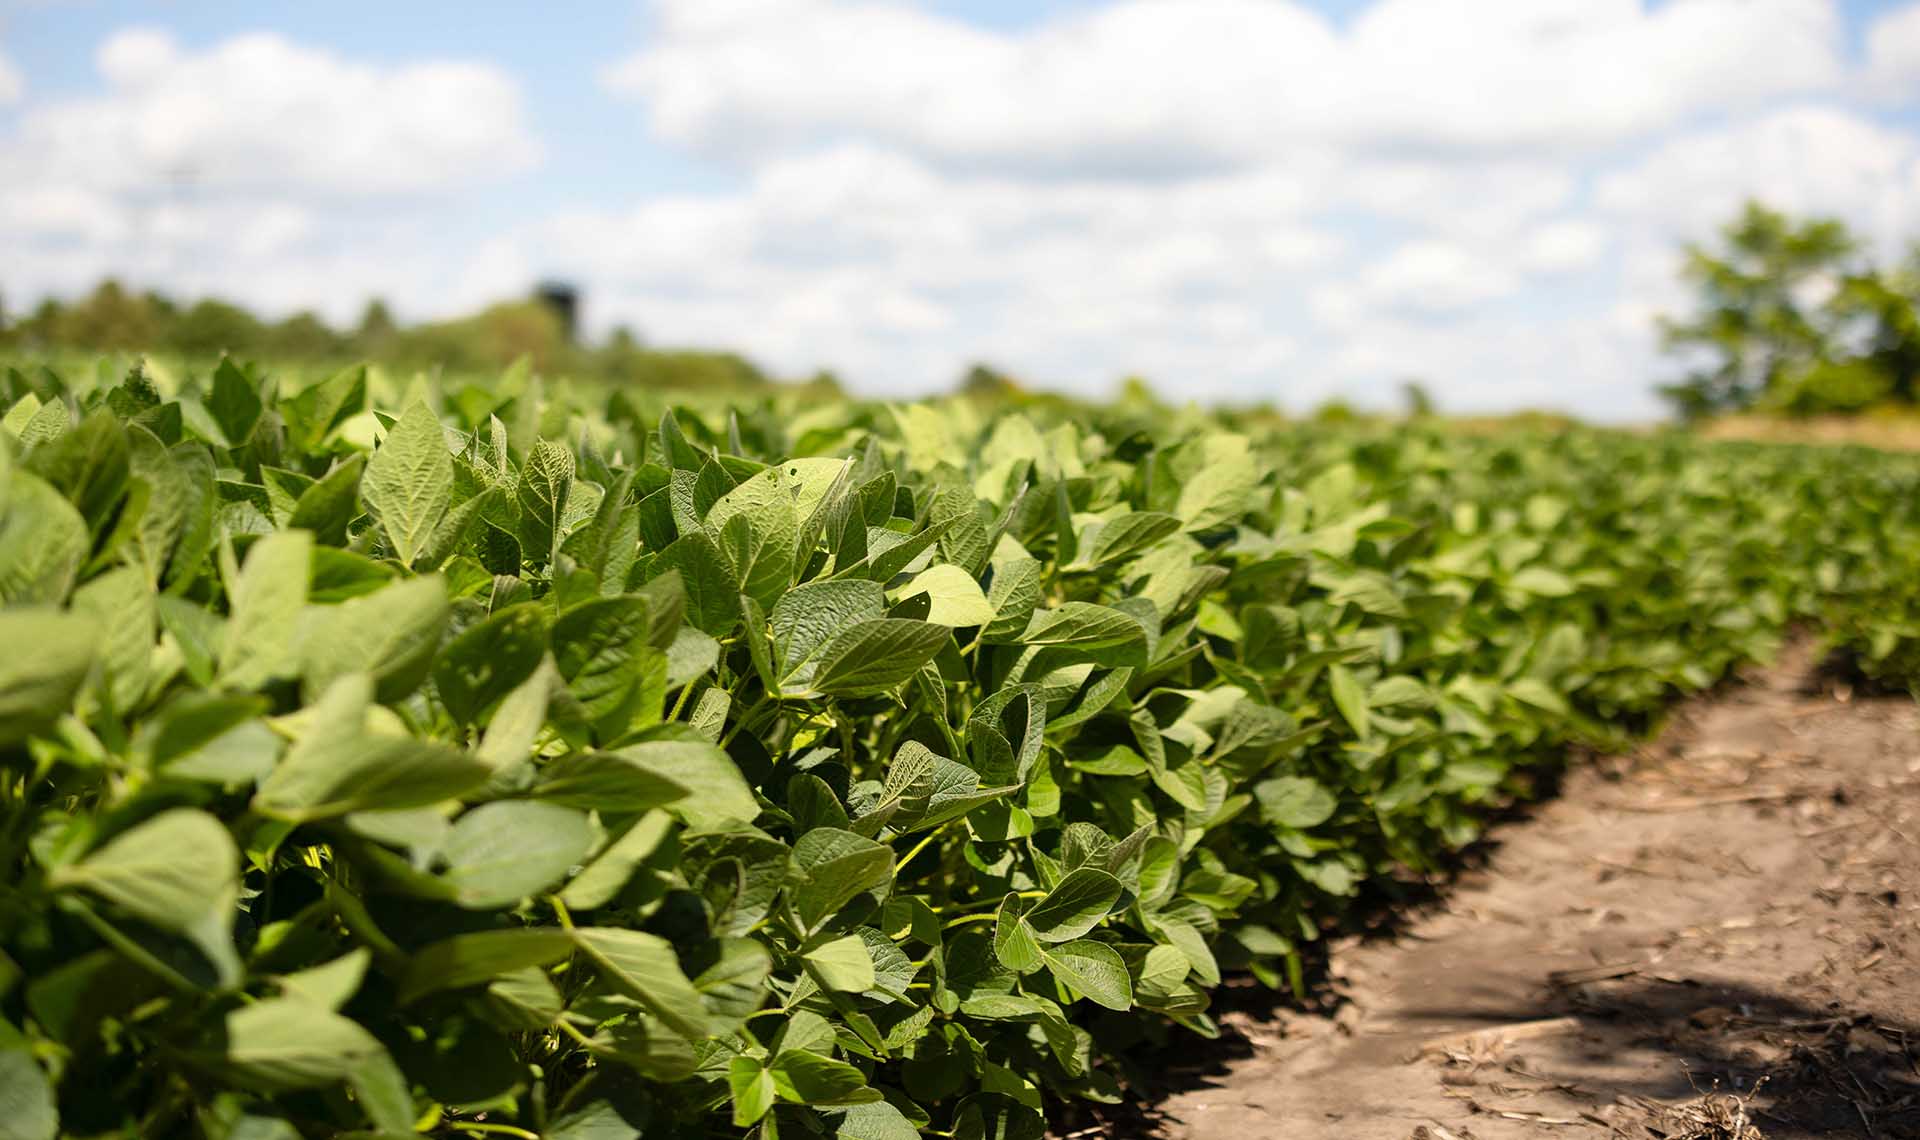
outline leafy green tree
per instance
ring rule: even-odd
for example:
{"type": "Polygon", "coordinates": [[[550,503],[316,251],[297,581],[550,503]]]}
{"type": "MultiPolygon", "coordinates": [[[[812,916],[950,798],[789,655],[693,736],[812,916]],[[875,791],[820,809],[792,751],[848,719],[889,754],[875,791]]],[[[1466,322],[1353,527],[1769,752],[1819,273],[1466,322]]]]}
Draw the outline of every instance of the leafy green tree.
{"type": "Polygon", "coordinates": [[[1866,345],[1879,343],[1887,320],[1899,306],[1860,254],[1860,241],[1837,219],[1795,219],[1751,201],[1713,246],[1688,246],[1682,275],[1700,296],[1692,319],[1661,321],[1661,337],[1668,351],[1696,364],[1685,379],[1660,391],[1686,417],[1743,410],[1763,401],[1802,412],[1833,401],[1857,407],[1892,394],[1866,345]]]}

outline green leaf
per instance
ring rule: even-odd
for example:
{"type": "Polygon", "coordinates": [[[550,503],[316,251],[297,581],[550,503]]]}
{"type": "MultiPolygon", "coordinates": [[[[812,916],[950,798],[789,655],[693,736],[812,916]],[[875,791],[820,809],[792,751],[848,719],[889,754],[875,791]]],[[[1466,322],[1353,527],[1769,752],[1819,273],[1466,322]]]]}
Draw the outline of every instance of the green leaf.
{"type": "Polygon", "coordinates": [[[413,955],[400,979],[397,1000],[406,1005],[433,992],[479,985],[530,967],[544,967],[564,959],[574,951],[574,940],[568,932],[555,928],[521,928],[483,931],[458,935],[426,946],[413,955]]]}
{"type": "Polygon", "coordinates": [[[575,942],[589,956],[608,985],[638,1002],[668,1027],[690,1041],[699,1041],[709,1034],[708,1018],[700,995],[682,971],[671,944],[654,935],[632,930],[584,927],[574,931],[575,942]]]}
{"type": "Polygon", "coordinates": [[[738,485],[713,504],[703,523],[729,565],[739,592],[755,599],[764,608],[772,606],[792,582],[800,524],[793,495],[785,485],[779,468],[770,468],[738,485]]]}
{"type": "Polygon", "coordinates": [[[1352,672],[1343,666],[1335,664],[1328,667],[1327,674],[1332,698],[1336,707],[1352,729],[1356,736],[1363,740],[1370,735],[1370,713],[1365,690],[1352,672]]]}
{"type": "Polygon", "coordinates": [[[1131,981],[1124,963],[1117,951],[1102,943],[1083,939],[1043,949],[1044,964],[1054,978],[1070,990],[1108,1009],[1124,1011],[1131,1007],[1133,999],[1131,981]]]}
{"type": "Polygon", "coordinates": [[[416,555],[426,548],[438,523],[450,507],[454,480],[454,467],[441,423],[435,414],[424,402],[416,401],[406,409],[368,461],[360,485],[361,496],[373,518],[380,524],[401,563],[410,565],[416,555]]]}
{"type": "Polygon", "coordinates": [[[437,853],[445,865],[440,878],[453,890],[454,901],[468,909],[497,909],[511,907],[525,897],[545,891],[585,859],[595,840],[586,813],[552,803],[512,800],[484,803],[460,815],[437,853]]]}
{"type": "Polygon", "coordinates": [[[230,448],[238,448],[248,441],[264,413],[264,405],[253,382],[228,358],[223,358],[215,369],[211,391],[206,402],[206,408],[230,448]]]}
{"type": "Polygon", "coordinates": [[[450,612],[444,580],[432,575],[398,580],[376,591],[332,606],[311,606],[301,617],[301,653],[305,691],[310,697],[321,692],[343,675],[365,673],[373,678],[381,701],[398,701],[414,691],[426,677],[450,612]]]}
{"type": "Polygon", "coordinates": [[[440,649],[430,669],[436,693],[455,719],[467,725],[477,722],[492,706],[525,681],[539,665],[547,650],[547,607],[531,602],[507,607],[461,633],[440,649]]]}
{"type": "Polygon", "coordinates": [[[881,887],[891,882],[894,864],[893,849],[849,831],[818,827],[795,840],[790,860],[789,899],[799,920],[807,931],[815,930],[858,895],[881,887]]]}
{"type": "Polygon", "coordinates": [[[686,789],[687,795],[670,803],[669,810],[692,826],[704,830],[719,830],[731,823],[749,823],[759,814],[761,805],[730,755],[683,725],[665,725],[648,733],[648,739],[613,750],[628,762],[686,789]]]}
{"type": "Polygon", "coordinates": [[[666,654],[650,645],[650,605],[640,594],[590,600],[564,612],[554,626],[552,639],[558,670],[603,741],[613,741],[632,729],[656,723],[661,717],[660,705],[666,690],[666,654]]]}
{"type": "Polygon", "coordinates": [[[843,579],[805,583],[784,594],[767,615],[772,637],[773,671],[778,679],[793,679],[803,684],[813,673],[802,669],[836,634],[856,623],[885,617],[885,594],[880,584],[862,579],[843,579]]]}
{"type": "Polygon", "coordinates": [[[85,617],[39,609],[0,609],[0,646],[34,646],[34,652],[0,652],[0,745],[11,745],[45,728],[67,711],[91,667],[103,637],[99,624],[85,617]]]}
{"type": "Polygon", "coordinates": [[[611,902],[628,883],[637,868],[665,844],[673,827],[672,818],[663,811],[651,811],[644,815],[602,851],[566,885],[560,896],[564,905],[577,910],[590,910],[611,902]]]}
{"type": "Polygon", "coordinates": [[[881,1094],[867,1088],[864,1074],[855,1066],[806,1050],[789,1048],[773,1059],[770,1069],[776,1091],[781,1099],[796,1103],[813,1105],[849,1103],[859,1100],[878,1100],[881,1094]]]}
{"type": "Polygon", "coordinates": [[[105,899],[153,927],[188,938],[206,955],[227,985],[236,981],[241,970],[232,944],[232,928],[240,891],[240,854],[227,829],[212,815],[195,809],[179,808],[167,810],[123,833],[76,864],[54,869],[48,883],[58,889],[81,889],[105,899]]]}
{"type": "Polygon", "coordinates": [[[757,1123],[772,1107],[776,1098],[776,1090],[772,1076],[759,1059],[748,1056],[735,1056],[729,1060],[727,1079],[733,1102],[732,1122],[735,1127],[745,1127],[757,1123]]]}
{"type": "Polygon", "coordinates": [[[550,563],[557,547],[561,522],[564,517],[575,474],[573,454],[562,446],[543,440],[533,447],[521,472],[516,489],[516,499],[520,508],[520,543],[532,561],[542,564],[550,563]]]}
{"type": "MultiPolygon", "coordinates": [[[[589,752],[573,752],[547,764],[529,794],[543,801],[575,807],[617,813],[639,812],[678,801],[689,794],[687,788],[647,766],[643,759],[624,752],[589,752]]],[[[663,748],[699,747],[684,742],[655,742],[654,752],[663,748]]]]}
{"type": "Polygon", "coordinates": [[[1254,787],[1254,794],[1259,803],[1262,819],[1269,823],[1296,829],[1306,829],[1320,825],[1332,817],[1339,804],[1335,795],[1315,780],[1306,777],[1284,776],[1260,782],[1254,787]]]}
{"type": "Polygon", "coordinates": [[[88,553],[90,541],[86,522],[75,508],[51,485],[29,472],[14,471],[0,493],[0,602],[8,605],[57,604],[65,600],[88,553]]]}
{"type": "Polygon", "coordinates": [[[384,1052],[384,1047],[357,1023],[298,997],[268,998],[233,1010],[225,1018],[223,1065],[245,1084],[272,1091],[323,1087],[345,1080],[370,1059],[384,1052]]]}
{"type": "Polygon", "coordinates": [[[1034,972],[1043,966],[1043,950],[1032,928],[1026,920],[1025,914],[1029,907],[1029,900],[1023,899],[1017,894],[1009,893],[1004,897],[996,914],[994,949],[996,957],[1003,966],[1021,975],[1034,972]]]}
{"type": "Polygon", "coordinates": [[[53,1086],[46,1073],[37,1062],[24,1037],[10,1025],[0,1021],[0,1140],[55,1140],[59,1132],[59,1116],[53,1086]]]}
{"type": "Polygon", "coordinates": [[[836,696],[868,695],[887,691],[911,677],[947,643],[951,631],[946,627],[908,619],[885,618],[860,622],[839,633],[821,652],[811,688],[821,693],[836,696]]]}
{"type": "Polygon", "coordinates": [[[1125,889],[1117,878],[1102,870],[1083,867],[1067,874],[1026,916],[1026,922],[1042,942],[1056,943],[1078,938],[1090,931],[1111,911],[1125,889]]]}
{"type": "Polygon", "coordinates": [[[897,602],[923,595],[929,599],[930,607],[925,620],[934,624],[957,628],[988,626],[994,621],[996,613],[974,577],[958,566],[943,563],[928,567],[895,592],[891,597],[897,602]]]}
{"type": "Polygon", "coordinates": [[[316,542],[329,545],[340,545],[345,542],[349,525],[359,512],[359,489],[366,462],[364,455],[356,454],[335,465],[328,473],[299,495],[287,524],[289,528],[305,529],[313,532],[316,542]]]}
{"type": "Polygon", "coordinates": [[[1023,644],[1070,650],[1075,657],[1111,666],[1146,664],[1146,631],[1136,619],[1121,610],[1085,602],[1067,602],[1057,608],[1035,611],[1026,630],[1017,638],[1023,644]]]}
{"type": "Polygon", "coordinates": [[[369,731],[366,724],[372,694],[371,678],[352,673],[334,682],[313,707],[305,731],[259,788],[253,800],[253,811],[297,823],[367,810],[396,810],[423,806],[456,796],[484,783],[492,770],[460,750],[430,741],[369,731]]]}
{"type": "Polygon", "coordinates": [[[872,988],[875,982],[874,963],[863,939],[856,934],[836,939],[805,953],[804,957],[824,987],[830,990],[849,992],[862,992],[872,988]]]}
{"type": "Polygon", "coordinates": [[[265,536],[254,542],[239,573],[228,588],[230,614],[219,652],[219,677],[235,689],[256,689],[268,681],[293,674],[298,664],[294,649],[301,614],[307,598],[312,546],[311,535],[303,531],[288,531],[265,536]]]}

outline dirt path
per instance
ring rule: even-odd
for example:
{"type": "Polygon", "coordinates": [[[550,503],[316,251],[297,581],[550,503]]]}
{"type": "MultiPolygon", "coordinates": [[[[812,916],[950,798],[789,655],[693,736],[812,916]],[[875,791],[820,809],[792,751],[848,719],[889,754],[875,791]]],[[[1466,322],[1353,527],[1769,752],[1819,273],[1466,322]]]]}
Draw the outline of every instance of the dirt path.
{"type": "Polygon", "coordinates": [[[1330,966],[1336,1014],[1228,1018],[1252,1055],[1212,1067],[1160,1105],[1165,1133],[1180,1140],[1447,1140],[1601,1136],[1784,1140],[1804,1136],[1920,1137],[1920,719],[1911,700],[1842,700],[1817,690],[1805,653],[1793,653],[1779,666],[1684,712],[1661,741],[1638,756],[1581,767],[1554,800],[1493,832],[1490,858],[1394,936],[1336,945],[1330,966]]]}

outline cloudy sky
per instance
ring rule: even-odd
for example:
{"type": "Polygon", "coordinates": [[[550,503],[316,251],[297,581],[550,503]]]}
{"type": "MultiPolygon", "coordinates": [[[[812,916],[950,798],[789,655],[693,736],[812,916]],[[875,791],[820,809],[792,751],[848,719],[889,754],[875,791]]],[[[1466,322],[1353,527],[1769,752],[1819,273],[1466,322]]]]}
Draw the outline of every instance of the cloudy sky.
{"type": "Polygon", "coordinates": [[[346,322],[375,294],[411,318],[461,312],[555,274],[583,285],[594,331],[629,322],[654,343],[735,346],[787,375],[829,366],[860,392],[898,396],[946,387],[976,358],[1047,386],[1100,394],[1131,371],[1171,395],[1309,405],[1332,396],[1386,405],[1404,378],[1421,377],[1451,411],[1549,406],[1614,420],[1658,415],[1652,316],[1684,302],[1673,275],[1677,242],[1709,233],[1747,198],[1843,216],[1887,252],[1920,235],[1920,2],[1788,0],[683,0],[564,6],[344,0],[305,5],[0,0],[0,288],[9,304],[84,290],[105,273],[186,295],[219,294],[276,314],[309,307],[346,322]]]}

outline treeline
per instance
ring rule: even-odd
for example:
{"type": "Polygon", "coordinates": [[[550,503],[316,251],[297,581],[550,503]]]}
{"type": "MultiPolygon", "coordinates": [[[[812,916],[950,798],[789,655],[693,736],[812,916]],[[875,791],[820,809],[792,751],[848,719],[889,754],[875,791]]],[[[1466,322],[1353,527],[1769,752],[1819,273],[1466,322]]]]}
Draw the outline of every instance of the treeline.
{"type": "MultiPolygon", "coordinates": [[[[186,303],[155,291],[134,291],[108,279],[79,301],[44,300],[20,318],[0,321],[0,352],[134,352],[168,354],[191,360],[208,360],[225,354],[289,365],[320,365],[367,361],[398,368],[439,369],[452,373],[496,371],[525,356],[541,373],[655,387],[744,392],[767,387],[777,382],[754,363],[733,352],[652,348],[623,327],[596,344],[575,340],[564,311],[537,297],[496,304],[460,319],[407,325],[396,320],[384,302],[371,301],[353,328],[336,328],[313,312],[300,312],[279,320],[265,319],[236,304],[210,297],[186,303]]],[[[835,385],[831,375],[812,377],[813,384],[835,385]]]]}
{"type": "Polygon", "coordinates": [[[1661,321],[1665,347],[1691,367],[1684,380],[1661,389],[1663,394],[1687,419],[1745,410],[1791,415],[1850,413],[1920,404],[1920,244],[1894,265],[1882,265],[1869,255],[1865,243],[1842,222],[1831,218],[1797,219],[1754,202],[1720,232],[1717,243],[1686,246],[1683,276],[1697,293],[1692,316],[1661,321]]]}

